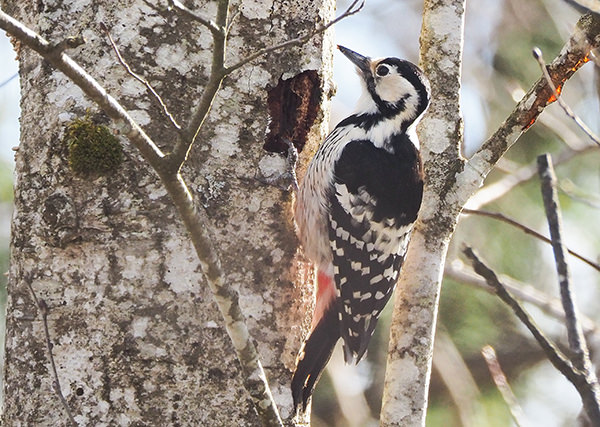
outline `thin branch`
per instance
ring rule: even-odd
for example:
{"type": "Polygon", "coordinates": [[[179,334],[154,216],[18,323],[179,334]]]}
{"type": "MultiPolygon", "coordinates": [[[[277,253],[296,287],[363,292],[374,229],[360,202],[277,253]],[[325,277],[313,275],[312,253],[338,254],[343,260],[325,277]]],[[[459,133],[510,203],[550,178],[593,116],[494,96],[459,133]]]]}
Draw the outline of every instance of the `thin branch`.
{"type": "MultiPolygon", "coordinates": [[[[483,187],[472,197],[469,200],[465,206],[471,209],[475,210],[504,196],[514,188],[530,180],[537,175],[537,167],[534,165],[526,165],[509,174],[495,182],[487,184],[483,187]]],[[[557,165],[566,163],[578,155],[587,153],[595,148],[595,146],[588,145],[580,150],[567,149],[563,151],[556,156],[554,164],[557,165]]]]}
{"type": "Polygon", "coordinates": [[[588,12],[592,12],[600,14],[600,2],[597,0],[564,0],[575,8],[582,13],[588,12]]]}
{"type": "Polygon", "coordinates": [[[210,73],[208,81],[204,88],[196,107],[193,111],[189,122],[182,131],[178,137],[177,141],[172,153],[168,156],[169,170],[178,172],[187,158],[201,128],[209,113],[217,93],[220,88],[224,78],[227,74],[224,65],[226,53],[226,47],[227,35],[226,28],[228,20],[228,16],[229,0],[218,0],[216,20],[215,26],[218,28],[225,28],[225,30],[212,31],[213,43],[212,61],[210,73]]]}
{"type": "Polygon", "coordinates": [[[570,360],[557,348],[555,344],[546,337],[523,307],[506,289],[503,283],[498,279],[497,274],[486,265],[475,253],[471,247],[464,247],[463,252],[471,262],[475,271],[485,279],[488,284],[494,288],[497,295],[512,309],[515,314],[530,331],[542,348],[552,365],[568,379],[573,384],[580,394],[584,406],[588,415],[596,425],[600,425],[600,411],[593,409],[597,406],[596,395],[593,391],[595,385],[589,381],[588,375],[580,370],[574,367],[570,360]]]}
{"type": "Polygon", "coordinates": [[[228,37],[229,35],[232,27],[235,22],[237,17],[241,14],[241,4],[239,4],[232,16],[229,19],[229,21],[226,26],[226,33],[228,37]]]}
{"type": "Polygon", "coordinates": [[[213,244],[214,240],[210,228],[205,225],[210,223],[204,210],[197,210],[191,201],[191,197],[180,174],[165,173],[161,175],[163,183],[174,202],[190,235],[200,262],[201,268],[223,319],[228,334],[232,342],[243,373],[242,378],[244,386],[251,398],[262,424],[266,426],[279,426],[283,425],[272,395],[269,386],[253,337],[250,333],[247,322],[239,302],[239,293],[226,281],[218,254],[213,244]]]}
{"type": "MultiPolygon", "coordinates": [[[[467,165],[474,173],[470,188],[464,190],[466,197],[470,196],[470,189],[473,193],[481,185],[481,181],[493,167],[501,156],[515,143],[517,139],[535,123],[538,117],[547,105],[556,100],[551,89],[542,75],[538,80],[523,97],[509,116],[491,136],[485,141],[477,152],[472,156],[467,165]]],[[[547,68],[550,75],[555,84],[561,86],[574,75],[577,70],[587,62],[591,51],[600,45],[600,16],[593,14],[588,14],[581,17],[571,37],[559,54],[547,68]]]]}
{"type": "Polygon", "coordinates": [[[468,366],[443,325],[438,325],[434,346],[432,365],[437,372],[448,391],[458,414],[462,426],[474,426],[481,425],[480,415],[482,411],[480,399],[481,399],[481,394],[468,366]]]}
{"type": "MultiPolygon", "coordinates": [[[[231,339],[243,372],[244,387],[249,393],[262,424],[269,426],[279,426],[283,424],[272,394],[255,345],[239,303],[239,294],[224,279],[224,273],[210,233],[205,224],[209,223],[204,211],[196,210],[191,200],[191,196],[179,172],[191,149],[203,124],[207,117],[213,102],[225,76],[224,63],[226,52],[227,33],[226,29],[229,17],[229,0],[218,0],[215,26],[209,25],[213,38],[212,61],[210,75],[196,108],[192,113],[190,121],[179,133],[173,152],[166,157],[166,165],[161,171],[162,180],[175,203],[190,234],[208,283],[225,322],[225,326],[231,339]]],[[[178,0],[172,2],[180,11],[178,0]]],[[[203,23],[201,19],[195,18],[198,22],[203,23]]]]}
{"type": "Polygon", "coordinates": [[[53,378],[52,386],[60,401],[71,423],[75,427],[79,426],[78,425],[64,396],[61,387],[52,350],[53,346],[50,336],[48,324],[48,315],[49,309],[45,300],[38,298],[29,279],[25,281],[31,293],[36,305],[40,311],[45,335],[46,347],[48,351],[49,360],[51,365],[51,370],[53,378]]]}
{"type": "Polygon", "coordinates": [[[46,303],[43,299],[38,299],[38,305],[41,312],[46,341],[52,372],[54,378],[53,387],[59,397],[64,408],[67,413],[69,419],[74,426],[78,426],[72,414],[69,406],[62,392],[52,350],[53,345],[52,345],[49,332],[47,316],[48,316],[48,307],[46,303]]]}
{"type": "MultiPolygon", "coordinates": [[[[582,329],[570,281],[570,271],[565,257],[566,247],[563,240],[562,221],[556,185],[556,178],[549,153],[538,157],[538,171],[541,182],[541,189],[553,247],[559,281],[561,298],[566,317],[566,323],[569,346],[575,357],[575,366],[585,372],[592,372],[588,349],[582,329]]],[[[594,375],[591,379],[598,383],[594,375]]]]}
{"type": "Polygon", "coordinates": [[[254,60],[265,55],[288,47],[297,46],[304,44],[313,37],[325,31],[340,21],[359,12],[364,6],[366,0],[354,0],[342,14],[328,23],[316,28],[304,36],[300,37],[268,47],[260,49],[254,53],[243,59],[233,65],[226,67],[226,73],[229,74],[234,71],[254,60]]]}
{"type": "Polygon", "coordinates": [[[204,17],[188,8],[184,5],[178,0],[169,0],[169,6],[176,9],[181,12],[185,15],[209,29],[213,34],[220,33],[218,34],[224,33],[223,28],[225,27],[211,20],[204,17]]]}
{"type": "MultiPolygon", "coordinates": [[[[243,66],[260,57],[284,48],[304,44],[314,36],[323,32],[343,19],[359,12],[364,7],[364,0],[354,0],[343,14],[330,22],[311,31],[307,35],[259,50],[231,66],[225,66],[226,48],[227,35],[235,16],[229,20],[228,15],[229,0],[219,0],[216,21],[208,25],[211,30],[213,38],[213,55],[211,69],[208,81],[199,100],[198,105],[193,112],[189,123],[183,130],[172,152],[168,157],[169,169],[178,171],[186,160],[193,144],[209,112],[215,97],[225,77],[243,66]]],[[[176,0],[170,0],[172,5],[205,25],[207,24],[202,17],[182,5],[176,0]]]]}
{"type": "Polygon", "coordinates": [[[511,388],[499,362],[494,347],[487,345],[482,348],[481,352],[490,372],[490,374],[496,386],[508,407],[514,422],[519,427],[523,426],[524,414],[511,388]]]}
{"type": "MultiPolygon", "coordinates": [[[[559,299],[553,298],[538,290],[530,284],[524,283],[503,274],[501,279],[503,284],[509,292],[517,298],[538,308],[545,314],[563,322],[565,321],[565,314],[559,299]]],[[[457,259],[446,263],[444,271],[445,276],[457,282],[471,286],[485,291],[491,293],[495,293],[495,289],[489,286],[483,278],[475,273],[472,269],[467,267],[461,260],[457,259]]],[[[580,319],[585,334],[596,333],[598,328],[594,321],[588,317],[582,315],[580,319]]]]}
{"type": "Polygon", "coordinates": [[[176,129],[180,130],[181,128],[174,117],[169,111],[166,105],[160,96],[150,84],[147,80],[143,78],[132,70],[132,69],[122,56],[107,27],[104,23],[100,23],[100,27],[105,33],[116,55],[119,62],[131,76],[144,85],[147,89],[159,103],[165,115],[174,126],[176,129]]]}
{"type": "MultiPolygon", "coordinates": [[[[525,233],[531,235],[544,242],[550,244],[553,242],[548,238],[527,226],[515,220],[508,217],[501,213],[492,212],[481,210],[474,210],[465,208],[462,212],[463,214],[484,216],[502,221],[515,227],[521,230],[525,233]]],[[[580,254],[570,249],[566,248],[568,253],[600,272],[600,264],[599,264],[580,254]]]]}
{"type": "MultiPolygon", "coordinates": [[[[534,57],[537,61],[542,71],[545,80],[552,90],[554,99],[556,99],[558,103],[568,117],[572,119],[579,127],[596,145],[600,146],[600,140],[593,132],[572,110],[561,97],[561,85],[557,88],[554,84],[547,70],[541,49],[535,47],[532,52],[534,57]]],[[[585,63],[588,59],[586,56],[585,63]]]]}
{"type": "Polygon", "coordinates": [[[582,381],[582,373],[576,370],[564,354],[557,348],[555,344],[548,339],[538,327],[530,316],[521,305],[507,290],[505,285],[498,279],[497,274],[486,265],[475,253],[471,247],[465,246],[462,253],[470,260],[475,271],[485,279],[488,284],[494,289],[496,293],[513,311],[516,315],[530,331],[538,342],[553,365],[566,377],[573,383],[582,381]]]}
{"type": "Polygon", "coordinates": [[[560,192],[572,200],[588,207],[596,210],[600,210],[600,195],[595,194],[590,192],[574,183],[568,179],[564,179],[559,184],[559,188],[560,192]]]}
{"type": "Polygon", "coordinates": [[[4,87],[6,85],[12,81],[14,79],[18,77],[19,73],[17,72],[4,81],[0,83],[0,88],[4,87]]]}

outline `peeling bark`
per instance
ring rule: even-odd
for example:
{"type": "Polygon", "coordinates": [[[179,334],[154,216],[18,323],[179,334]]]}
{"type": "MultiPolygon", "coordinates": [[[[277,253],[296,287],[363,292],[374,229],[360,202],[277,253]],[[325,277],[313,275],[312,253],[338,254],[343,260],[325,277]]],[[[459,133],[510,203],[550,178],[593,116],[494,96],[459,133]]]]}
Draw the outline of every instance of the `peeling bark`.
{"type": "MultiPolygon", "coordinates": [[[[63,140],[66,124],[90,110],[94,117],[117,129],[67,78],[30,50],[20,50],[22,95],[21,144],[17,157],[7,321],[4,425],[64,425],[68,420],[54,391],[41,318],[27,285],[49,305],[48,322],[62,391],[79,425],[257,425],[259,420],[242,385],[239,366],[190,240],[160,180],[123,136],[124,161],[117,174],[89,179],[76,176],[69,170],[63,140]]],[[[268,122],[267,88],[276,86],[281,76],[289,78],[311,69],[318,75],[316,91],[330,93],[331,41],[328,36],[318,36],[302,49],[290,49],[242,68],[226,79],[182,172],[199,207],[205,210],[226,277],[240,294],[240,302],[283,417],[291,424],[290,372],[301,337],[301,327],[313,294],[306,284],[312,273],[299,256],[291,219],[291,193],[265,184],[264,175],[286,174],[284,157],[263,150],[268,122]]],[[[98,24],[106,24],[127,61],[155,87],[180,123],[186,120],[208,75],[211,52],[210,33],[185,17],[137,0],[99,4],[83,1],[60,5],[40,1],[34,6],[6,1],[6,10],[53,42],[81,32],[88,42],[68,53],[99,79],[165,152],[172,150],[174,129],[139,84],[118,64],[98,24]]],[[[227,46],[232,61],[262,45],[285,40],[328,20],[334,12],[330,1],[318,1],[296,7],[267,2],[246,2],[232,6],[240,11],[227,46]]],[[[324,95],[312,111],[314,123],[306,124],[306,145],[299,161],[305,163],[325,132],[324,95]]],[[[207,16],[216,13],[213,2],[203,9],[207,16]]]]}

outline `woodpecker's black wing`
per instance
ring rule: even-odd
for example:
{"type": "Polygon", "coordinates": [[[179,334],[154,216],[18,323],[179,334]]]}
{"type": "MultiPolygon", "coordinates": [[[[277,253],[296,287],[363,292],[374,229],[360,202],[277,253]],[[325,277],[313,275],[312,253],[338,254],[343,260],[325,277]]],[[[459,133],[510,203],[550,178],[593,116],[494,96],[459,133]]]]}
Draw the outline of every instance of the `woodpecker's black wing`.
{"type": "Polygon", "coordinates": [[[337,307],[340,324],[340,334],[344,341],[344,352],[347,363],[354,359],[358,362],[364,354],[376,325],[378,317],[392,294],[406,250],[410,233],[421,203],[423,183],[419,153],[405,134],[394,136],[392,143],[393,153],[376,147],[368,140],[353,141],[347,144],[335,166],[335,185],[330,197],[329,226],[329,238],[333,254],[334,276],[337,292],[337,307]]]}

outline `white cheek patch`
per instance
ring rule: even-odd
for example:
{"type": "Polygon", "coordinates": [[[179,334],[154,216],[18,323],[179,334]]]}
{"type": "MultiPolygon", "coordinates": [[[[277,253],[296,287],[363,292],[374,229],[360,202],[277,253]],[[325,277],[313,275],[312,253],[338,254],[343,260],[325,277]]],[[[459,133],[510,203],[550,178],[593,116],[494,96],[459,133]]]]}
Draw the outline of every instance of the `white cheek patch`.
{"type": "Polygon", "coordinates": [[[393,104],[404,98],[408,95],[407,103],[416,103],[418,99],[418,94],[414,86],[405,78],[397,74],[393,74],[377,79],[375,90],[377,94],[382,100],[393,104]]]}

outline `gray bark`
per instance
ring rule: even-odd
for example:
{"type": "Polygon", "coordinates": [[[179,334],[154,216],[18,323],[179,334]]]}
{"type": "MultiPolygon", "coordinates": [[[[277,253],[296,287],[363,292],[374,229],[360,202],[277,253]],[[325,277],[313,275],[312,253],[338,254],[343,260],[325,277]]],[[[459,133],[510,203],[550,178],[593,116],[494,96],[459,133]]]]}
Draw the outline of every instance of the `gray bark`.
{"type": "MultiPolygon", "coordinates": [[[[89,111],[93,118],[112,126],[80,90],[36,54],[23,48],[20,53],[22,95],[21,142],[16,161],[15,208],[12,227],[6,343],[4,425],[67,425],[68,419],[52,385],[53,381],[40,313],[28,286],[49,305],[48,324],[62,391],[79,425],[257,425],[258,419],[242,383],[238,362],[200,268],[193,246],[164,188],[139,153],[121,137],[126,158],[116,174],[91,178],[76,176],[68,168],[63,140],[66,124],[89,111]]],[[[313,293],[306,284],[313,273],[298,254],[291,216],[292,193],[273,184],[285,171],[284,156],[263,150],[268,121],[267,88],[277,85],[279,77],[290,78],[306,70],[317,70],[322,98],[317,117],[300,158],[304,164],[325,131],[325,105],[330,84],[331,40],[319,34],[302,49],[289,49],[242,68],[227,78],[182,172],[199,207],[205,209],[226,277],[239,291],[241,303],[282,416],[291,421],[290,375],[313,293]]],[[[171,151],[175,131],[145,90],[120,67],[98,24],[105,22],[130,65],[150,81],[179,120],[185,123],[211,68],[210,34],[206,29],[177,14],[141,0],[94,2],[81,0],[68,3],[6,1],[6,10],[53,42],[81,32],[88,42],[70,53],[123,104],[165,152],[171,151]]],[[[257,48],[292,38],[331,17],[332,2],[325,0],[290,6],[268,2],[244,2],[228,42],[231,62],[257,48]]],[[[208,3],[201,12],[213,16],[214,3],[208,3]]]]}

